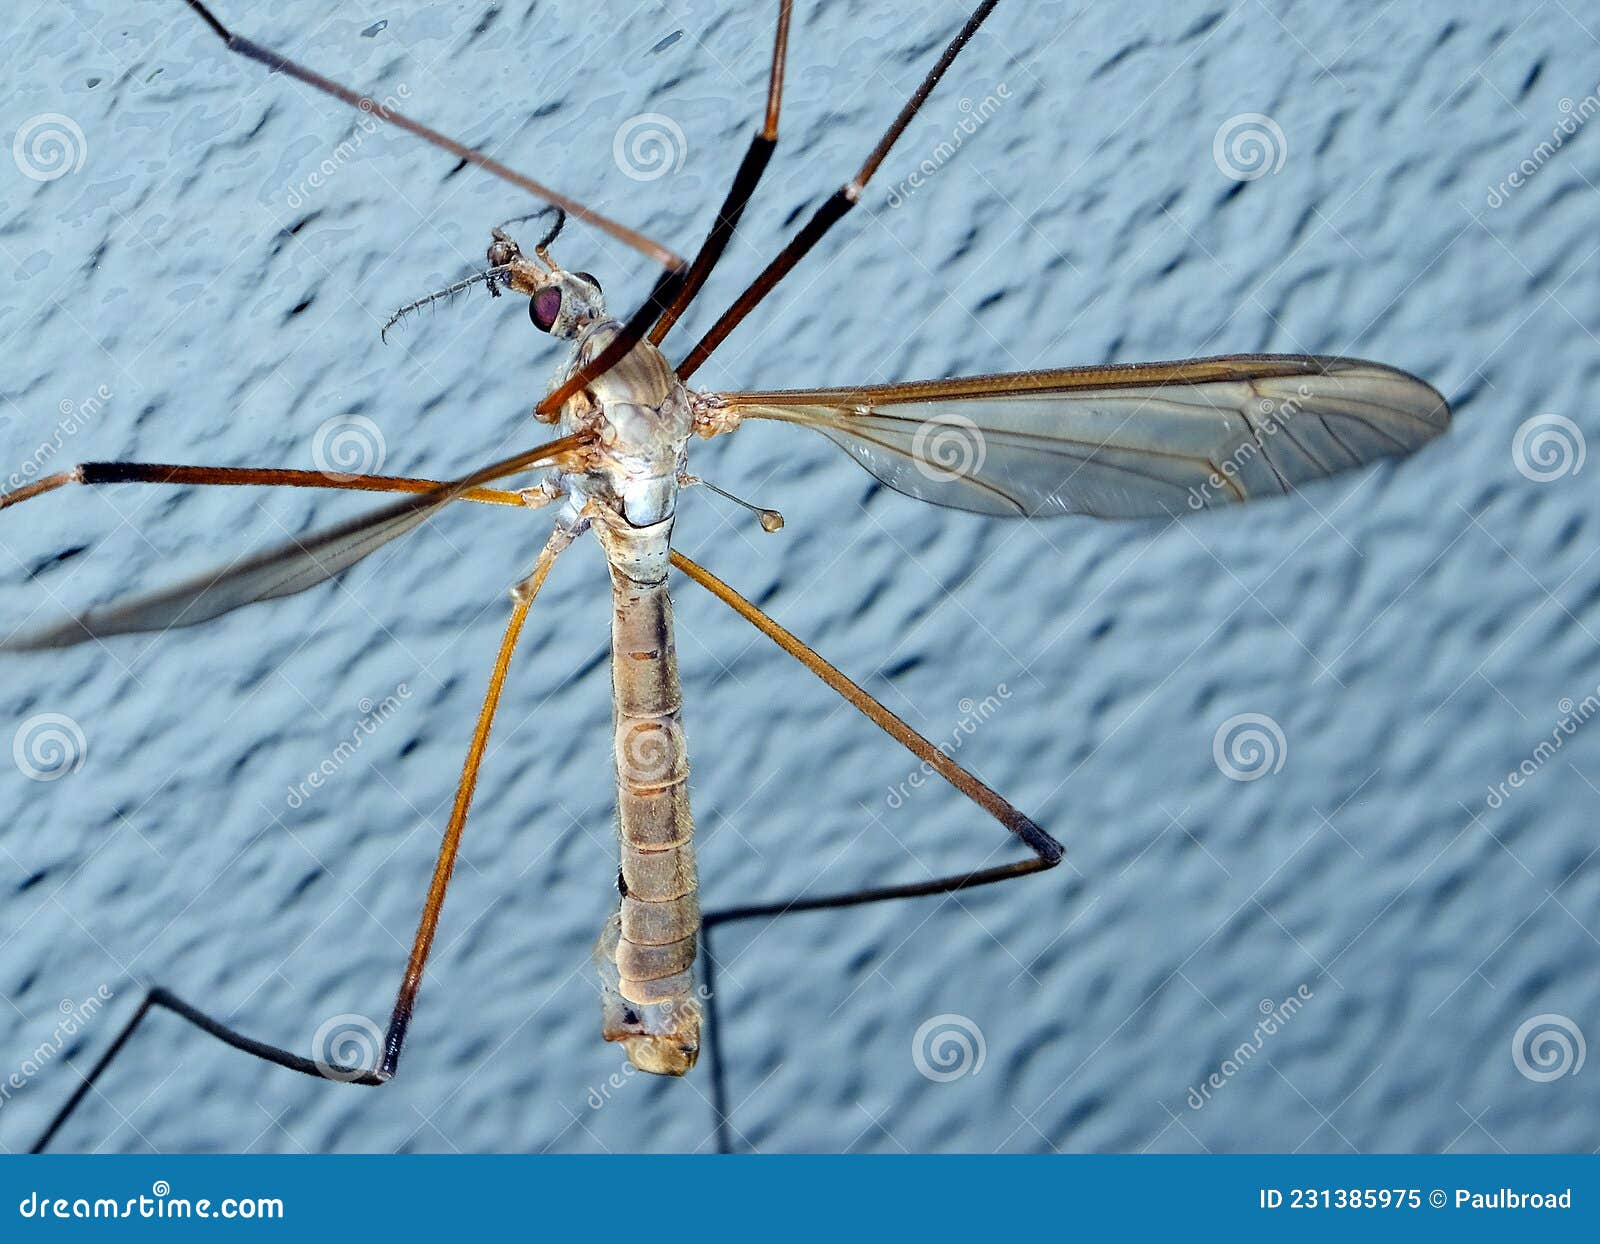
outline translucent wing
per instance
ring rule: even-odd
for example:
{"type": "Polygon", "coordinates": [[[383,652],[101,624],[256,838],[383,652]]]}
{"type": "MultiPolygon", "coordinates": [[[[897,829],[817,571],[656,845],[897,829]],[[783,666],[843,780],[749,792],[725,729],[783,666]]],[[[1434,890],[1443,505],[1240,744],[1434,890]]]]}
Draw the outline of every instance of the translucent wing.
{"type": "Polygon", "coordinates": [[[558,464],[586,443],[582,436],[567,437],[485,467],[470,476],[425,493],[408,496],[371,514],[357,517],[316,534],[300,538],[166,589],[109,606],[95,608],[51,626],[19,635],[0,644],[0,652],[66,647],[117,634],[156,631],[199,624],[251,603],[296,594],[332,578],[385,545],[417,527],[463,493],[488,482],[538,467],[558,464]]]}
{"type": "Polygon", "coordinates": [[[1409,454],[1447,429],[1450,413],[1446,401],[1424,381],[1382,364],[1334,357],[1262,355],[1035,372],[876,387],[715,395],[709,399],[711,417],[774,419],[812,427],[831,439],[889,487],[934,504],[998,516],[1025,517],[1082,514],[1108,518],[1162,517],[1291,491],[1303,484],[1386,457],[1409,454]]]}

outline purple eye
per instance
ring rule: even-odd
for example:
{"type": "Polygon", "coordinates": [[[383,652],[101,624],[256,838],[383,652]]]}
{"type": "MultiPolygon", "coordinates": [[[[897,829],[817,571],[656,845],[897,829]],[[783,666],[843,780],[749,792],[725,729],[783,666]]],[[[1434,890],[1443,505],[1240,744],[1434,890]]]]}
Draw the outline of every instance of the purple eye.
{"type": "Polygon", "coordinates": [[[535,326],[542,332],[550,332],[561,311],[562,305],[562,293],[558,287],[547,287],[534,295],[529,304],[530,317],[535,326]]]}

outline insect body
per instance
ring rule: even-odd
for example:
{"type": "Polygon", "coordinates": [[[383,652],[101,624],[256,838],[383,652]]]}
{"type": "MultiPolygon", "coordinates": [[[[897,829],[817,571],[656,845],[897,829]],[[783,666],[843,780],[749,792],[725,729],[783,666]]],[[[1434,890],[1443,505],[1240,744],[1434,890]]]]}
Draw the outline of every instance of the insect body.
{"type": "MultiPolygon", "coordinates": [[[[544,490],[561,501],[550,548],[559,550],[592,525],[605,551],[613,584],[612,645],[613,714],[620,851],[620,909],[604,929],[595,951],[604,989],[602,1033],[607,1040],[621,1041],[634,1065],[651,1072],[682,1075],[693,1066],[699,1051],[700,1012],[694,996],[694,966],[700,923],[688,790],[688,756],[680,719],[682,704],[667,583],[672,526],[691,427],[691,408],[686,389],[655,345],[641,341],[583,393],[567,400],[559,417],[562,432],[593,444],[581,470],[555,471],[544,490]]],[[[515,286],[530,293],[530,315],[536,327],[576,342],[562,382],[599,354],[625,327],[605,314],[597,281],[555,269],[523,271],[526,261],[511,257],[515,286]]],[[[508,258],[497,237],[490,261],[508,258]]]]}

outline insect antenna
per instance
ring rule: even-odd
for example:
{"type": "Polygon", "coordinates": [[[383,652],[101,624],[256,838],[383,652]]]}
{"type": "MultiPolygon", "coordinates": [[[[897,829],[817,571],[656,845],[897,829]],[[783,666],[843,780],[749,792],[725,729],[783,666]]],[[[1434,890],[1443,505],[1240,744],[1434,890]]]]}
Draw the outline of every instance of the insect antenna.
{"type": "Polygon", "coordinates": [[[492,296],[499,297],[501,283],[509,286],[511,278],[510,266],[497,266],[475,273],[429,295],[398,308],[383,325],[380,334],[383,341],[387,343],[387,332],[409,314],[435,302],[452,298],[478,283],[486,283],[492,296]]]}
{"type": "Polygon", "coordinates": [[[552,245],[563,229],[567,219],[567,214],[561,207],[551,205],[510,219],[501,223],[497,231],[503,231],[514,225],[554,215],[554,222],[534,248],[536,252],[541,252],[552,245]]]}

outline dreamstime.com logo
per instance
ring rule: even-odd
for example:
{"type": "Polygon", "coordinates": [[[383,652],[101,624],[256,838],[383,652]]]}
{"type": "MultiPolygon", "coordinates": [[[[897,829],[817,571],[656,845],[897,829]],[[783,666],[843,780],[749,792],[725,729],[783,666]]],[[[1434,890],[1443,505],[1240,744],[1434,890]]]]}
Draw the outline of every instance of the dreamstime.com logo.
{"type": "Polygon", "coordinates": [[[1234,1048],[1212,1072],[1196,1086],[1190,1086],[1186,1101],[1190,1109],[1198,1111],[1211,1101],[1216,1093],[1249,1065],[1252,1060],[1263,1051],[1268,1041],[1279,1033],[1303,1008],[1315,996],[1309,985],[1301,984],[1294,994],[1278,1002],[1270,998],[1261,999],[1258,1008],[1260,1018],[1249,1037],[1234,1048]]]}
{"type": "Polygon", "coordinates": [[[411,92],[408,84],[400,83],[393,94],[380,101],[362,96],[357,105],[359,117],[351,136],[338,144],[329,156],[325,158],[296,185],[286,185],[285,204],[291,210],[299,210],[315,192],[323,187],[347,164],[353,160],[367,137],[376,131],[380,123],[389,119],[390,114],[398,110],[399,103],[409,98],[411,92]]]}
{"type": "Polygon", "coordinates": [[[102,384],[88,397],[78,401],[64,398],[58,404],[57,409],[60,417],[50,437],[39,444],[32,455],[6,481],[6,488],[13,490],[18,489],[45,474],[49,464],[60,452],[66,443],[99,414],[113,394],[109,386],[102,384]]]}
{"type": "Polygon", "coordinates": [[[48,113],[34,116],[25,121],[15,134],[12,149],[14,162],[25,177],[38,182],[54,181],[83,169],[87,158],[88,146],[84,132],[73,119],[62,114],[48,113]]]}
{"type": "Polygon", "coordinates": [[[60,1197],[35,1190],[19,1202],[18,1211],[22,1218],[57,1219],[279,1219],[285,1218],[284,1200],[273,1197],[225,1197],[215,1201],[209,1198],[173,1197],[170,1182],[159,1178],[152,1184],[150,1193],[124,1199],[108,1197],[60,1197]]]}
{"type": "Polygon", "coordinates": [[[1563,118],[1552,128],[1550,138],[1540,142],[1524,160],[1500,183],[1489,187],[1486,202],[1491,209],[1499,209],[1570,141],[1575,137],[1587,122],[1600,113],[1600,85],[1578,102],[1567,96],[1558,105],[1563,118]]]}
{"type": "Polygon", "coordinates": [[[87,742],[83,729],[75,720],[63,714],[46,713],[36,715],[23,722],[14,735],[12,753],[15,765],[24,776],[34,781],[52,782],[78,772],[83,768],[87,755],[87,742]]]}
{"type": "Polygon", "coordinates": [[[625,119],[615,132],[613,143],[613,157],[617,167],[630,179],[641,182],[654,181],[681,170],[687,158],[688,144],[683,128],[672,118],[662,113],[643,113],[625,119]]]}
{"type": "Polygon", "coordinates": [[[101,985],[94,994],[80,1003],[69,999],[62,999],[57,1010],[59,1018],[50,1036],[37,1044],[0,1083],[0,1106],[8,1105],[15,1093],[24,1089],[32,1079],[47,1069],[53,1062],[115,996],[109,985],[101,985]]]}
{"type": "MultiPolygon", "coordinates": [[[[1000,683],[992,693],[979,702],[966,696],[957,703],[961,718],[946,739],[936,743],[937,750],[952,759],[972,735],[995,715],[1012,694],[1008,684],[1000,683]]],[[[888,807],[897,811],[907,803],[913,791],[918,789],[939,772],[933,764],[925,760],[898,784],[890,786],[885,800],[888,807]]]]}
{"type": "Polygon", "coordinates": [[[983,1033],[975,1021],[963,1015],[952,1013],[943,1013],[929,1018],[918,1027],[912,1039],[912,1061],[919,1073],[929,1080],[938,1083],[952,1082],[969,1075],[976,1076],[981,1070],[986,1058],[986,1045],[983,1033]]]}
{"type": "Polygon", "coordinates": [[[1213,759],[1219,770],[1230,779],[1239,782],[1250,782],[1281,771],[1286,761],[1287,744],[1284,732],[1275,720],[1263,714],[1249,713],[1231,717],[1219,726],[1213,737],[1213,759]]]}
{"type": "Polygon", "coordinates": [[[1264,114],[1247,113],[1233,116],[1224,121],[1215,134],[1213,144],[1213,159],[1219,171],[1232,180],[1242,182],[1254,181],[1281,171],[1288,157],[1288,140],[1283,130],[1273,118],[1264,114]]]}
{"type": "Polygon", "coordinates": [[[966,139],[974,135],[1011,97],[1009,84],[1002,82],[979,102],[964,96],[957,105],[963,116],[951,130],[949,138],[939,141],[917,167],[890,190],[886,203],[891,209],[900,207],[948,163],[962,147],[966,139]]]}
{"type": "Polygon", "coordinates": [[[1554,1013],[1545,1013],[1531,1017],[1519,1026],[1512,1039],[1512,1059],[1516,1068],[1527,1080],[1545,1084],[1580,1072],[1586,1058],[1586,1042],[1577,1024],[1569,1017],[1554,1013]]]}
{"type": "Polygon", "coordinates": [[[298,785],[289,787],[285,802],[290,809],[297,810],[303,806],[337,774],[378,730],[396,715],[401,707],[411,698],[412,692],[408,684],[403,682],[396,687],[395,692],[376,703],[366,696],[358,703],[362,716],[355,727],[337,745],[298,785]]]}

